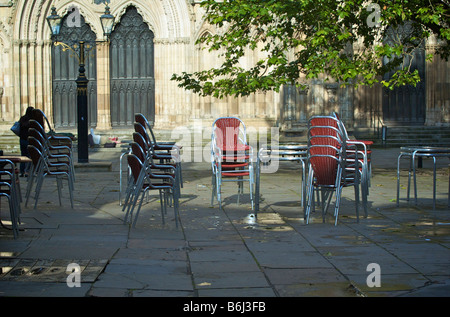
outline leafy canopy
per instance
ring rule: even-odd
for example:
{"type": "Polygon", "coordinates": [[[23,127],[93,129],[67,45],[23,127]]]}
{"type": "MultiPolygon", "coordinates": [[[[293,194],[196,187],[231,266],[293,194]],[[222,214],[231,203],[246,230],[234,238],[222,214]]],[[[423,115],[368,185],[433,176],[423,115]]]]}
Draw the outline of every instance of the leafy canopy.
{"type": "Polygon", "coordinates": [[[343,85],[372,85],[379,82],[390,88],[407,84],[415,85],[421,80],[417,71],[410,68],[415,49],[424,47],[425,40],[433,35],[440,44],[434,53],[447,60],[450,53],[449,0],[381,0],[372,3],[366,0],[224,0],[205,0],[200,4],[205,10],[205,21],[216,27],[217,33],[204,35],[198,39],[196,44],[205,46],[218,55],[221,65],[213,68],[192,73],[173,74],[172,80],[179,81],[179,86],[202,95],[210,95],[221,98],[228,95],[246,96],[257,91],[279,90],[283,84],[293,84],[300,87],[306,84],[305,80],[317,78],[321,73],[343,85]],[[241,62],[243,57],[256,51],[260,52],[259,56],[263,56],[252,65],[243,66],[241,62]],[[390,71],[394,74],[388,79],[383,81],[382,76],[390,71]]]}

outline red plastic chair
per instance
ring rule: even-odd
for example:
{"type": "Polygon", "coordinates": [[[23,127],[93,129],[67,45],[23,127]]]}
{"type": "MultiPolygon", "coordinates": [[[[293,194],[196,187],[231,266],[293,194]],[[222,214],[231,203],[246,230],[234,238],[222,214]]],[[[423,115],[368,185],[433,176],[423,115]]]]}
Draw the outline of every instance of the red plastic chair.
{"type": "Polygon", "coordinates": [[[247,144],[245,124],[238,118],[234,117],[223,117],[215,120],[212,126],[211,155],[212,171],[212,183],[213,187],[211,201],[212,206],[214,202],[214,197],[216,197],[219,204],[219,208],[222,208],[222,194],[221,196],[223,182],[238,182],[238,204],[240,196],[243,192],[243,182],[249,181],[249,186],[250,198],[252,209],[254,209],[253,192],[254,179],[253,160],[253,148],[247,144]]]}
{"type": "Polygon", "coordinates": [[[309,223],[309,219],[312,207],[314,209],[314,189],[320,189],[322,198],[321,200],[323,221],[325,221],[325,215],[329,206],[333,192],[336,196],[335,210],[334,212],[335,220],[335,225],[337,225],[342,189],[344,187],[353,186],[355,191],[356,213],[358,223],[359,221],[359,160],[347,160],[346,153],[347,146],[344,138],[339,128],[338,120],[334,117],[320,116],[310,118],[308,125],[308,164],[309,170],[308,177],[307,202],[305,210],[306,223],[309,223]]]}

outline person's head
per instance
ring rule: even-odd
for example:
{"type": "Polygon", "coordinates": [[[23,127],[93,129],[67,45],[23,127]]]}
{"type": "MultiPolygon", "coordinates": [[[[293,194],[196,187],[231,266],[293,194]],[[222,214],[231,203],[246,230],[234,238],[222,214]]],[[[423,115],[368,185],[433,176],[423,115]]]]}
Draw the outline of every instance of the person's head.
{"type": "Polygon", "coordinates": [[[28,107],[26,110],[25,115],[29,117],[31,117],[32,112],[34,108],[32,107],[28,107]]]}

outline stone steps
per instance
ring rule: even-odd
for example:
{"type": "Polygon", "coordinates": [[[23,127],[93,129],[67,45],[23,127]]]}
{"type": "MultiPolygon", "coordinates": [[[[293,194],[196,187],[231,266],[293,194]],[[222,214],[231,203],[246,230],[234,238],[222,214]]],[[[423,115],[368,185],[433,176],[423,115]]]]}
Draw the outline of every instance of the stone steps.
{"type": "MultiPolygon", "coordinates": [[[[378,134],[371,128],[361,128],[349,129],[348,133],[352,138],[368,140],[372,140],[376,146],[381,146],[396,147],[412,145],[433,146],[446,146],[450,147],[450,127],[422,126],[393,126],[386,129],[386,138],[384,143],[382,139],[382,133],[381,129],[378,134]]],[[[283,130],[280,136],[280,141],[307,142],[307,126],[298,124],[289,129],[283,130]]]]}

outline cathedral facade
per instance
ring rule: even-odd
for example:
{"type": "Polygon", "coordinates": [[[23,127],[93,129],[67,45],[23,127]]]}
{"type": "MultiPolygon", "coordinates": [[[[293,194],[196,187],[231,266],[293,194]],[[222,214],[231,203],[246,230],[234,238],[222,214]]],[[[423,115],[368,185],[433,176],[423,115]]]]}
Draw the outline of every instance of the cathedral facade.
{"type": "MultiPolygon", "coordinates": [[[[204,21],[200,0],[0,0],[0,122],[14,122],[31,106],[42,109],[56,129],[74,129],[77,124],[76,80],[78,72],[78,60],[75,53],[55,45],[55,41],[74,43],[80,40],[87,42],[86,61],[86,73],[89,80],[88,91],[89,126],[101,130],[109,130],[119,128],[131,128],[134,121],[134,113],[141,112],[160,129],[170,129],[180,126],[191,126],[200,121],[208,127],[216,117],[237,115],[249,125],[260,126],[277,126],[287,129],[304,126],[311,115],[337,111],[345,122],[350,126],[373,127],[381,124],[450,126],[450,80],[449,63],[435,57],[433,61],[427,61],[424,56],[437,45],[431,38],[422,52],[417,52],[414,64],[424,80],[416,87],[402,87],[393,91],[385,90],[380,86],[352,88],[341,88],[339,84],[326,81],[322,78],[308,81],[308,88],[303,90],[287,85],[279,92],[258,93],[242,98],[229,97],[222,99],[198,96],[179,87],[171,78],[174,73],[193,72],[215,66],[218,56],[195,44],[197,39],[216,30],[204,21]],[[60,35],[53,39],[46,19],[51,13],[52,6],[63,19],[60,35]],[[99,18],[105,11],[105,5],[109,6],[110,12],[116,18],[111,36],[105,36],[99,18]]],[[[259,59],[258,52],[250,52],[243,62],[251,64],[259,59]]]]}

